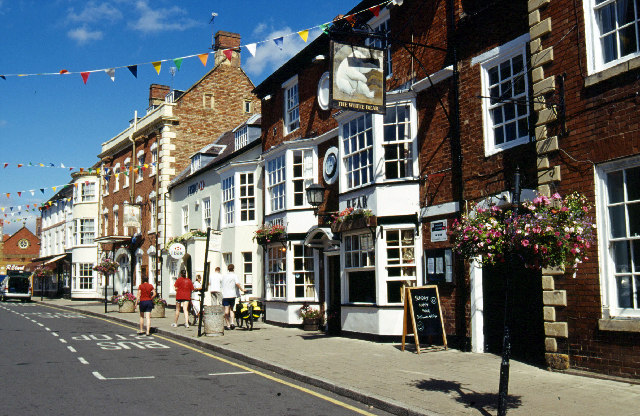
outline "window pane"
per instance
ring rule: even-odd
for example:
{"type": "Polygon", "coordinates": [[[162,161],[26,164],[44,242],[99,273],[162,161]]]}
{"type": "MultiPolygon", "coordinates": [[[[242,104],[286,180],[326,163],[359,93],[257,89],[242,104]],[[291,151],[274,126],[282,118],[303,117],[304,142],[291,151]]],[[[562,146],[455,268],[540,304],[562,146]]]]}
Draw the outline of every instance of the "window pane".
{"type": "Polygon", "coordinates": [[[623,184],[623,180],[622,171],[618,171],[607,174],[607,187],[608,191],[609,203],[615,203],[624,201],[623,184]]]}
{"type": "Polygon", "coordinates": [[[614,30],[616,24],[615,19],[614,4],[610,4],[599,9],[596,13],[596,18],[601,31],[601,33],[607,33],[614,30]]]}
{"type": "Polygon", "coordinates": [[[498,67],[492,67],[488,72],[489,77],[489,81],[490,85],[494,85],[498,83],[499,82],[498,67]]]}
{"type": "Polygon", "coordinates": [[[621,56],[625,56],[632,53],[636,52],[637,50],[636,29],[635,25],[632,25],[626,28],[625,28],[620,31],[620,44],[621,56]]]}
{"type": "Polygon", "coordinates": [[[629,236],[632,237],[636,236],[640,236],[640,203],[628,204],[629,228],[629,236]]]}
{"type": "Polygon", "coordinates": [[[633,21],[635,16],[634,10],[634,6],[633,1],[625,0],[618,0],[616,4],[617,6],[617,12],[618,22],[619,26],[622,26],[633,21]]]}
{"type": "Polygon", "coordinates": [[[617,238],[626,236],[625,216],[624,211],[624,205],[609,207],[609,216],[611,231],[611,238],[617,238]]]}
{"type": "Polygon", "coordinates": [[[616,38],[614,33],[602,38],[603,62],[606,63],[617,59],[616,38]]]}
{"type": "Polygon", "coordinates": [[[613,256],[613,260],[615,264],[616,273],[627,273],[631,272],[630,261],[630,243],[627,241],[623,241],[619,242],[613,242],[612,245],[613,256]]]}
{"type": "Polygon", "coordinates": [[[504,119],[503,118],[502,107],[499,107],[494,109],[490,112],[492,112],[493,120],[494,124],[500,124],[502,123],[504,119]]]}
{"type": "Polygon", "coordinates": [[[617,279],[618,305],[621,308],[629,308],[633,307],[632,297],[631,280],[631,276],[618,276],[617,279]]]}
{"type": "Polygon", "coordinates": [[[629,201],[640,200],[640,168],[634,168],[626,170],[627,199],[629,201]]]}

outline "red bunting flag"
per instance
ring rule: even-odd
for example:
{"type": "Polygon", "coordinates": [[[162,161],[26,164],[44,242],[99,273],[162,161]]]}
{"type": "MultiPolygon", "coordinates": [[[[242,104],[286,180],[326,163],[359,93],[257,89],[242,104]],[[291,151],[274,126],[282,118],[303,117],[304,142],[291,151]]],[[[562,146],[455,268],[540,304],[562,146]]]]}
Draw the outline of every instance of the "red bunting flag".
{"type": "Polygon", "coordinates": [[[81,74],[84,84],[86,85],[88,79],[90,74],[90,72],[81,72],[81,74]]]}
{"type": "Polygon", "coordinates": [[[85,169],[81,167],[80,169],[80,173],[82,173],[84,170],[85,169]]]}
{"type": "Polygon", "coordinates": [[[6,197],[9,198],[10,198],[10,193],[6,193],[6,197]]]}
{"type": "Polygon", "coordinates": [[[23,166],[22,164],[17,164],[18,169],[19,168],[23,166]]]}
{"type": "Polygon", "coordinates": [[[356,23],[355,18],[353,15],[348,15],[350,16],[346,16],[346,19],[350,24],[353,27],[355,24],[356,23]]]}
{"type": "Polygon", "coordinates": [[[59,71],[59,74],[65,74],[69,72],[68,70],[64,69],[63,69],[59,71]]]}
{"type": "Polygon", "coordinates": [[[18,196],[21,197],[21,192],[17,192],[18,196]]]}
{"type": "Polygon", "coordinates": [[[231,60],[233,51],[231,50],[233,49],[225,49],[223,52],[226,57],[230,62],[231,60]]]}
{"type": "Polygon", "coordinates": [[[380,8],[380,6],[378,5],[370,8],[368,9],[377,17],[379,16],[380,8]]]}
{"type": "Polygon", "coordinates": [[[4,163],[4,167],[5,169],[8,165],[8,163],[4,163]]]}

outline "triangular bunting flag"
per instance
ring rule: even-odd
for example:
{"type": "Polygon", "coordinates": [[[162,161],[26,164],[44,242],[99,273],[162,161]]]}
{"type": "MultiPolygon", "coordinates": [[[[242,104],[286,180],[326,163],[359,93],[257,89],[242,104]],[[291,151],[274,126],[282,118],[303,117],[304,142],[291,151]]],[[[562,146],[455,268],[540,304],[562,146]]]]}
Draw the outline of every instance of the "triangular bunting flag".
{"type": "Polygon", "coordinates": [[[81,72],[81,76],[85,85],[86,85],[88,78],[89,78],[90,72],[81,72]]]}
{"type": "Polygon", "coordinates": [[[6,77],[4,75],[0,75],[0,79],[1,78],[4,80],[6,80],[6,77]]]}
{"type": "Polygon", "coordinates": [[[161,61],[155,61],[157,62],[152,62],[152,64],[158,75],[159,75],[161,68],[161,61]]]}
{"type": "Polygon", "coordinates": [[[173,61],[178,71],[180,70],[182,64],[183,58],[177,58],[173,60],[173,61]]]}
{"type": "Polygon", "coordinates": [[[137,65],[130,65],[132,66],[127,66],[127,67],[133,75],[133,76],[137,78],[137,65]]]}
{"type": "Polygon", "coordinates": [[[253,43],[245,46],[247,50],[248,50],[251,55],[255,57],[256,50],[257,46],[256,43],[253,43]]]}
{"type": "Polygon", "coordinates": [[[65,74],[69,72],[68,70],[64,69],[63,69],[59,71],[59,74],[65,74]]]}
{"type": "Polygon", "coordinates": [[[223,52],[227,60],[231,61],[232,56],[233,52],[233,50],[231,49],[225,49],[223,52]]]}
{"type": "Polygon", "coordinates": [[[40,190],[42,193],[43,194],[44,194],[45,190],[44,188],[40,188],[40,190]]]}
{"type": "Polygon", "coordinates": [[[328,34],[328,30],[329,24],[327,23],[320,25],[320,29],[326,34],[328,34]]]}
{"type": "Polygon", "coordinates": [[[356,23],[355,18],[353,15],[349,15],[344,18],[350,23],[350,25],[353,27],[355,24],[356,23]]]}
{"type": "Polygon", "coordinates": [[[21,193],[23,192],[17,192],[18,196],[21,197],[21,193]]]}
{"type": "Polygon", "coordinates": [[[3,207],[1,208],[2,212],[5,212],[5,208],[3,207]]]}
{"type": "Polygon", "coordinates": [[[54,164],[50,162],[50,167],[55,167],[55,165],[54,164]]]}
{"type": "Polygon", "coordinates": [[[109,69],[105,69],[105,73],[110,77],[112,81],[115,81],[115,68],[111,68],[109,69]]]}
{"type": "Polygon", "coordinates": [[[380,8],[380,6],[378,5],[370,8],[368,9],[377,17],[379,16],[380,8]]]}
{"type": "Polygon", "coordinates": [[[19,168],[23,166],[22,164],[17,164],[18,169],[19,168]]]}
{"type": "Polygon", "coordinates": [[[203,54],[199,54],[198,57],[201,61],[204,66],[208,65],[207,64],[209,54],[207,53],[203,54]]]}
{"type": "Polygon", "coordinates": [[[57,186],[53,186],[55,187],[52,187],[53,191],[55,192],[57,188],[57,186]]]}
{"type": "Polygon", "coordinates": [[[6,197],[9,198],[10,198],[10,193],[6,193],[6,197]]]}
{"type": "Polygon", "coordinates": [[[85,169],[81,167],[79,170],[81,174],[84,170],[85,169]]]}
{"type": "Polygon", "coordinates": [[[10,209],[10,211],[13,211],[13,208],[15,207],[11,206],[10,209]]]}
{"type": "Polygon", "coordinates": [[[4,168],[6,168],[9,164],[8,163],[4,163],[4,168]]]}
{"type": "MultiPolygon", "coordinates": [[[[41,167],[44,167],[44,164],[43,163],[39,163],[40,168],[41,167]]],[[[30,167],[32,165],[30,161],[29,163],[30,167]]]]}
{"type": "Polygon", "coordinates": [[[61,168],[65,168],[65,167],[63,163],[61,163],[60,166],[61,168]]]}
{"type": "Polygon", "coordinates": [[[35,193],[35,191],[34,190],[29,190],[29,192],[30,192],[33,197],[35,193]]]}
{"type": "Polygon", "coordinates": [[[283,37],[279,37],[279,38],[274,39],[274,43],[282,50],[283,42],[283,37]]]}
{"type": "Polygon", "coordinates": [[[304,42],[307,42],[309,31],[307,30],[303,30],[298,32],[299,36],[301,37],[304,42]]]}

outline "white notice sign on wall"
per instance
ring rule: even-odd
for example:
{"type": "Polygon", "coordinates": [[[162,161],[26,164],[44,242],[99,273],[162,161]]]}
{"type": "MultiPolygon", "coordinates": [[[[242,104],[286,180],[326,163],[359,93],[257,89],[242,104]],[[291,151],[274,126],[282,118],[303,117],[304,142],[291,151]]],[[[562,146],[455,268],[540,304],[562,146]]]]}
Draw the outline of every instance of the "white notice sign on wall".
{"type": "Polygon", "coordinates": [[[431,242],[435,242],[446,241],[448,240],[447,231],[447,219],[442,219],[444,220],[433,221],[429,224],[431,224],[430,230],[431,228],[431,242]]]}

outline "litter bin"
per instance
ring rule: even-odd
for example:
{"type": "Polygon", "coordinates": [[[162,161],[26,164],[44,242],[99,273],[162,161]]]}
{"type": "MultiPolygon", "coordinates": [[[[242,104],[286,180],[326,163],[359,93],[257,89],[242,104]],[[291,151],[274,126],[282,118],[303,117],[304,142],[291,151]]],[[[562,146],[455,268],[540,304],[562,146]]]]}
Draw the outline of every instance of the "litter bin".
{"type": "Polygon", "coordinates": [[[221,305],[213,305],[209,306],[205,305],[203,308],[203,312],[204,334],[208,336],[219,336],[224,335],[224,307],[221,305]]]}

